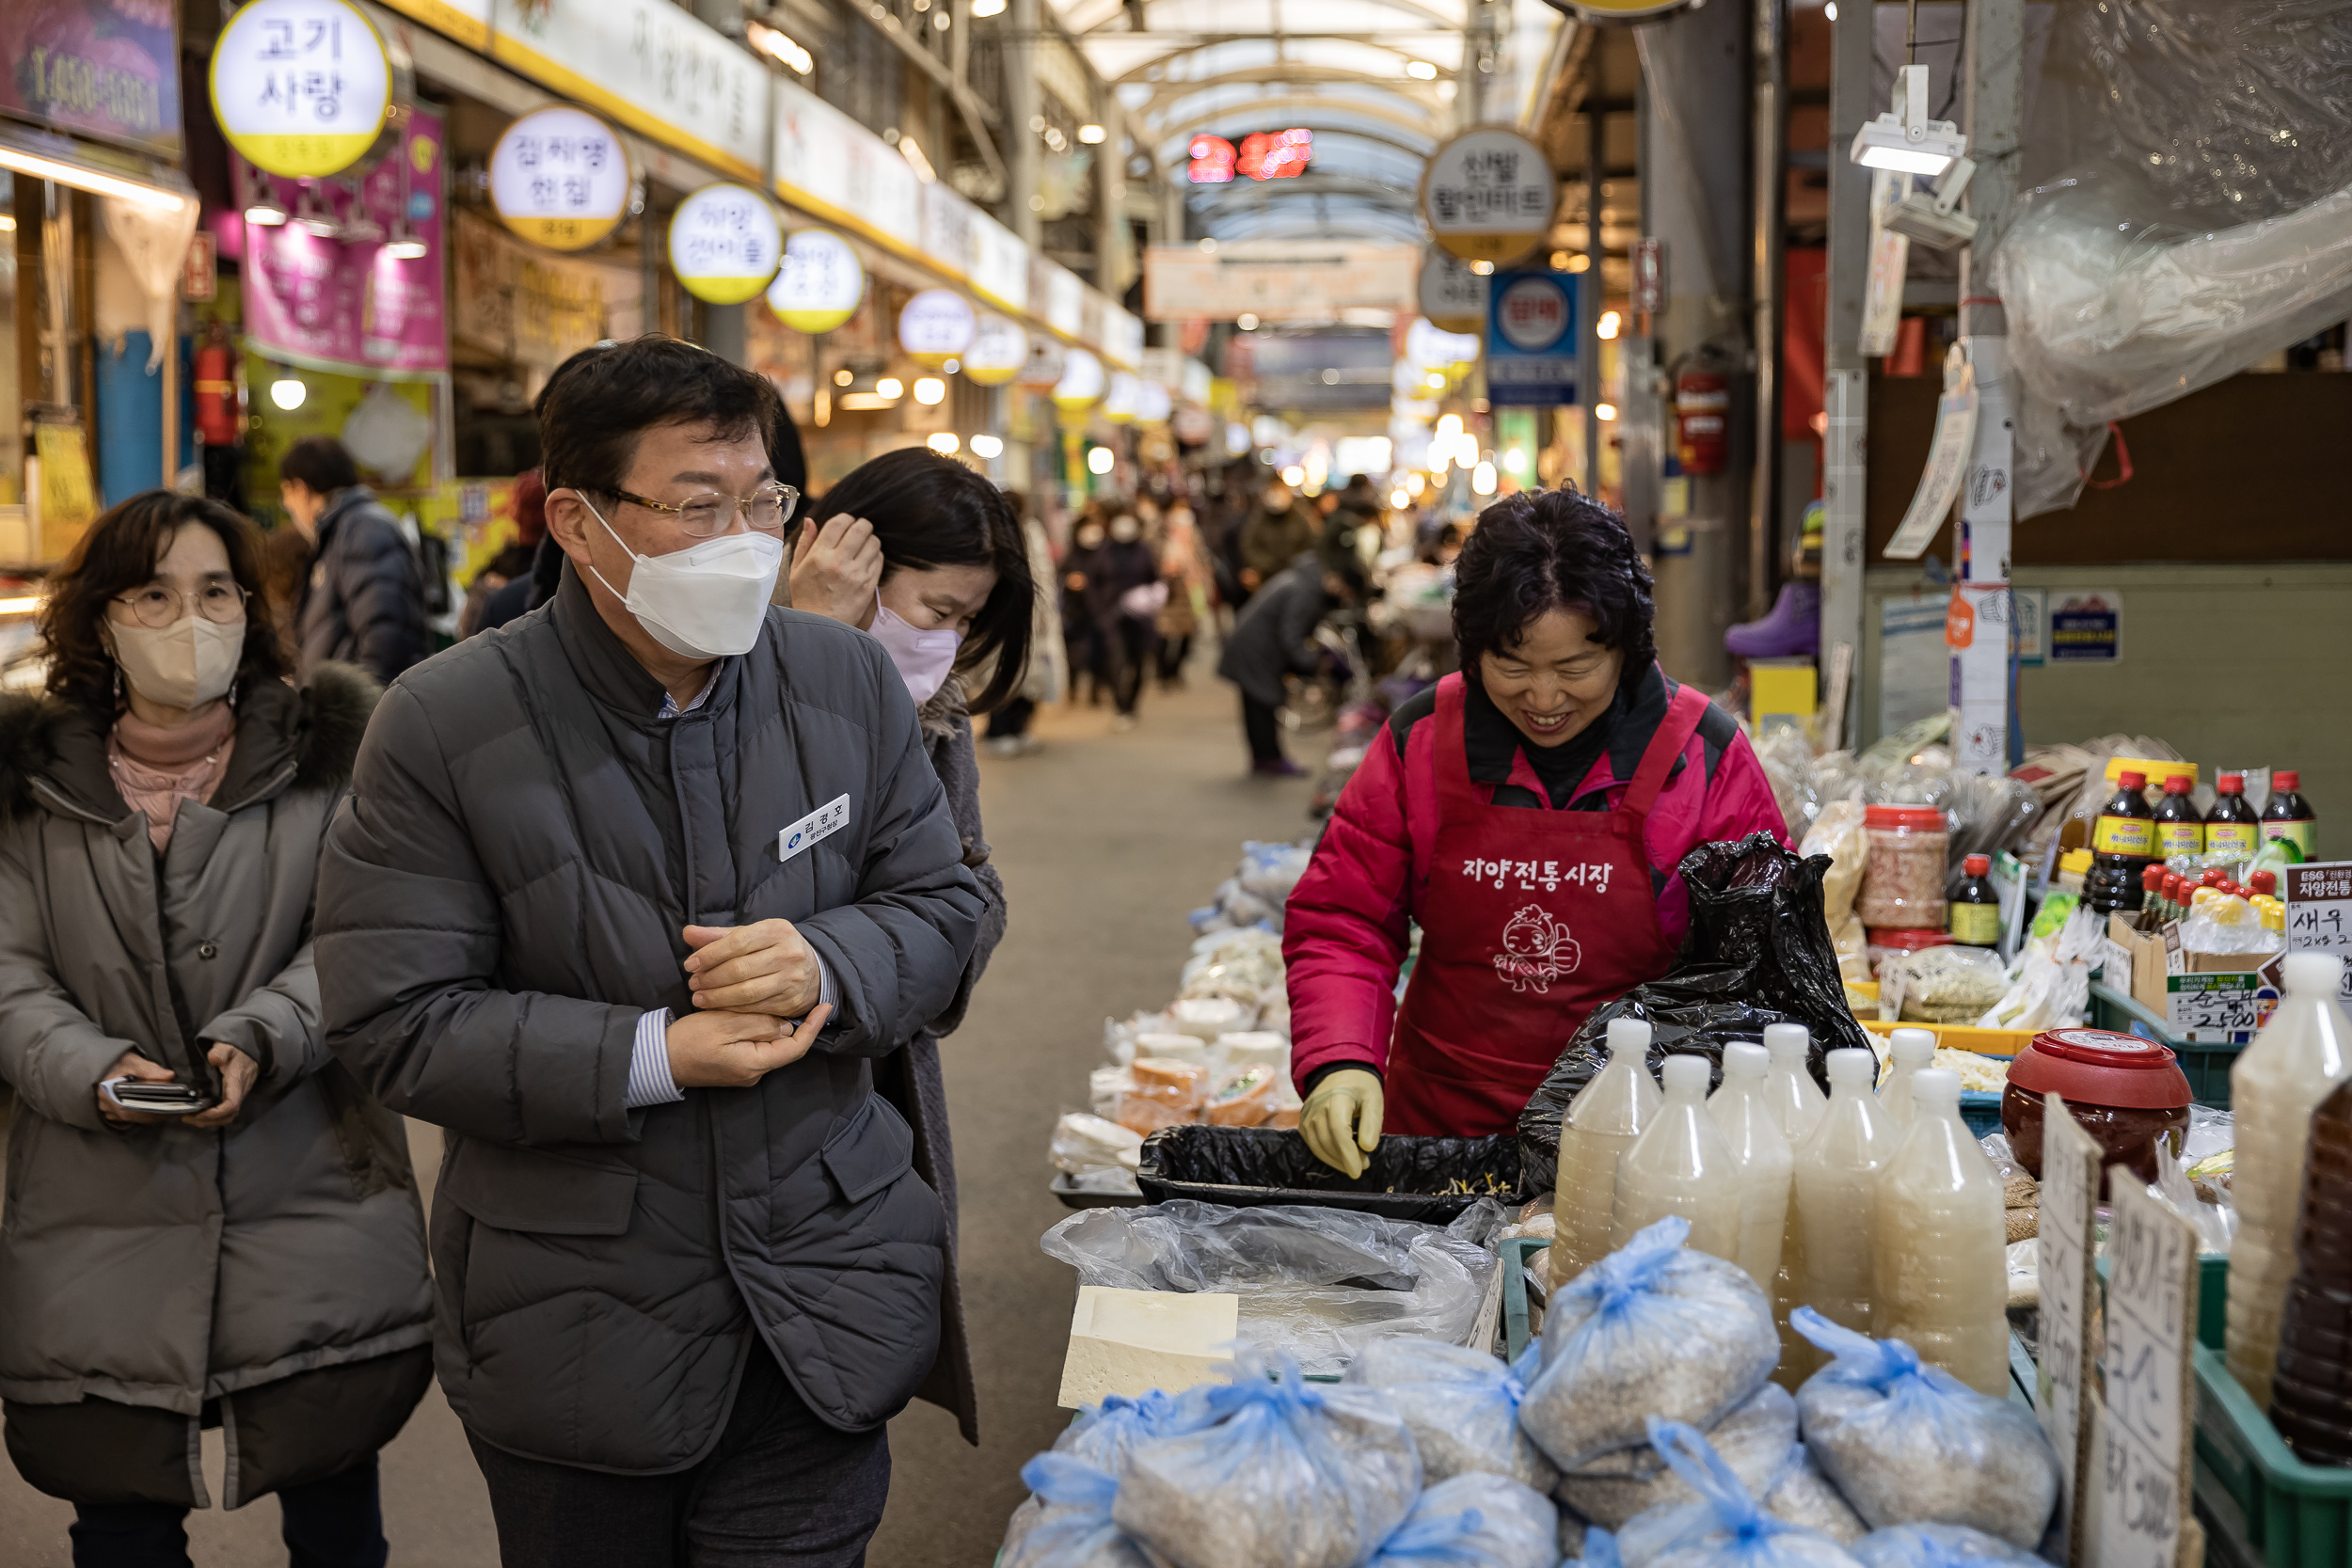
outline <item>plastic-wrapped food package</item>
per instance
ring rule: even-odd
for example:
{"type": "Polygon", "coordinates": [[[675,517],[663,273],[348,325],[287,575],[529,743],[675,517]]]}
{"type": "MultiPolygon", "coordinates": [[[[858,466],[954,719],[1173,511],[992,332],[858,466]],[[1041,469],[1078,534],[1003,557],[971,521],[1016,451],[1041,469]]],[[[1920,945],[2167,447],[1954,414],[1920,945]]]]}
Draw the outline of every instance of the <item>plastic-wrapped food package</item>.
{"type": "Polygon", "coordinates": [[[1132,1175],[1138,1163],[1143,1137],[1129,1129],[1103,1117],[1081,1113],[1068,1113],[1058,1119],[1051,1144],[1051,1160],[1056,1168],[1075,1177],[1097,1169],[1122,1169],[1132,1175]]]}
{"type": "Polygon", "coordinates": [[[1274,905],[1278,911],[1303,875],[1311,858],[1312,847],[1293,843],[1245,842],[1236,879],[1243,890],[1274,905]]]}
{"type": "Polygon", "coordinates": [[[1834,930],[1851,911],[1867,864],[1867,840],[1863,831],[1866,809],[1859,785],[1855,787],[1851,798],[1825,801],[1812,826],[1806,831],[1797,852],[1804,857],[1829,855],[1831,863],[1822,880],[1823,917],[1834,930]]]}
{"type": "Polygon", "coordinates": [[[2040,1557],[1996,1537],[1963,1526],[1938,1524],[1895,1526],[1869,1533],[1851,1547],[1853,1557],[1866,1568],[2047,1568],[2040,1557]]]}
{"type": "Polygon", "coordinates": [[[1111,1513],[1118,1526],[1176,1568],[1232,1568],[1235,1564],[1281,1563],[1296,1568],[1351,1568],[1365,1561],[1405,1518],[1421,1491],[1422,1471],[1411,1433],[1382,1395],[1360,1386],[1306,1385],[1295,1365],[1243,1351],[1232,1383],[1206,1394],[1212,1422],[1185,1433],[1141,1442],[1129,1450],[1111,1513]]]}
{"type": "Polygon", "coordinates": [[[1867,1048],[1867,1037],[1846,1003],[1839,965],[1822,912],[1822,883],[1830,863],[1820,857],[1800,860],[1765,832],[1732,843],[1702,844],[1677,867],[1690,895],[1691,925],[1680,952],[1665,978],[1641,985],[1590,1013],[1531,1099],[1518,1122],[1524,1185],[1541,1191],[1556,1180],[1561,1121],[1572,1100],[1605,1063],[1604,1042],[1611,1021],[1630,1017],[1653,1025],[1648,1063],[1655,1070],[1671,1053],[1699,1053],[1719,1064],[1725,1042],[1761,1038],[1766,1026],[1779,1022],[1804,1023],[1809,1033],[1813,1076],[1825,1084],[1825,1053],[1837,1047],[1867,1048]]]}
{"type": "Polygon", "coordinates": [[[1370,1568],[1556,1568],[1559,1559],[1557,1509],[1539,1493],[1504,1477],[1472,1471],[1437,1483],[1422,1492],[1406,1519],[1372,1558],[1370,1568]]]}
{"type": "Polygon", "coordinates": [[[1276,1106],[1277,1075],[1274,1069],[1263,1064],[1226,1073],[1215,1081],[1203,1105],[1204,1119],[1212,1125],[1244,1127],[1260,1125],[1271,1117],[1276,1106]]]}
{"type": "Polygon", "coordinates": [[[1841,1544],[1850,1545],[1866,1535],[1868,1526],[1829,1481],[1807,1449],[1800,1442],[1792,1448],[1792,1463],[1786,1467],[1778,1482],[1760,1497],[1766,1511],[1778,1518],[1820,1532],[1841,1544]]]}
{"type": "Polygon", "coordinates": [[[1689,1222],[1672,1215],[1652,1226],[1557,1292],[1546,1314],[1543,1366],[1522,1406],[1521,1424],[1562,1469],[1577,1469],[1613,1450],[1644,1442],[1647,1418],[1658,1416],[1711,1427],[1763,1386],[1779,1356],[1779,1340],[1768,1297],[1737,1264],[1685,1247],[1689,1222]]]}
{"type": "Polygon", "coordinates": [[[997,1560],[997,1568],[1155,1568],[1149,1557],[1112,1521],[1111,1507],[1120,1488],[1115,1475],[1064,1453],[1045,1453],[1033,1458],[1021,1474],[1035,1495],[1014,1513],[997,1560]]]}
{"type": "Polygon", "coordinates": [[[1167,1013],[1137,1013],[1127,1020],[1104,1019],[1104,1055],[1108,1061],[1122,1066],[1131,1063],[1137,1053],[1137,1040],[1144,1035],[1175,1033],[1173,1022],[1167,1013]]]}
{"type": "Polygon", "coordinates": [[[1209,1398],[1213,1386],[1204,1385],[1174,1395],[1156,1389],[1137,1397],[1109,1396],[1098,1405],[1089,1406],[1055,1441],[1052,1449],[1117,1475],[1129,1450],[1138,1443],[1197,1428],[1214,1418],[1209,1398]]]}
{"type": "MultiPolygon", "coordinates": [[[[1553,1494],[1556,1500],[1596,1525],[1615,1530],[1647,1509],[1698,1502],[1698,1496],[1647,1443],[1615,1451],[1561,1477],[1553,1494]]],[[[1798,1422],[1794,1402],[1788,1391],[1769,1382],[1706,1433],[1710,1446],[1752,1494],[1764,1497],[1779,1481],[1797,1451],[1798,1422]]]]}
{"type": "Polygon", "coordinates": [[[1497,1260],[1483,1241],[1503,1211],[1488,1198],[1445,1227],[1331,1209],[1297,1207],[1231,1208],[1179,1199],[1144,1208],[1091,1210],[1073,1214],[1045,1232],[1041,1250],[1079,1270],[1081,1284],[1131,1290],[1232,1292],[1240,1297],[1239,1336],[1245,1344],[1295,1357],[1308,1372],[1341,1374],[1363,1346],[1391,1337],[1432,1338],[1458,1344],[1470,1338],[1497,1260]]]}
{"type": "Polygon", "coordinates": [[[1905,961],[1900,1012],[1903,1022],[1940,1023],[1972,1023],[2002,1000],[2009,988],[2008,973],[1997,954],[1989,949],[1956,945],[1931,947],[1910,954],[1905,961]]]}
{"type": "Polygon", "coordinates": [[[1652,1419],[1648,1439],[1701,1500],[1694,1504],[1651,1510],[1629,1523],[1615,1538],[1625,1568],[1859,1568],[1844,1547],[1829,1536],[1774,1515],[1757,1501],[1697,1430],[1684,1423],[1652,1419]]]}
{"type": "Polygon", "coordinates": [[[1798,1389],[1797,1402],[1804,1441],[1822,1470],[1873,1528],[1914,1523],[1964,1524],[2029,1549],[2040,1541],[2057,1499],[2059,1481],[2058,1461],[2032,1412],[2014,1402],[1977,1393],[1949,1374],[1922,1364],[1914,1349],[1899,1340],[1878,1340],[1840,1327],[1807,1307],[1791,1315],[1791,1326],[1835,1359],[1798,1389]]]}
{"type": "Polygon", "coordinates": [[[1228,997],[1181,998],[1168,1010],[1176,1032],[1190,1035],[1204,1042],[1212,1042],[1222,1034],[1248,1030],[1251,1027],[1256,1009],[1228,997]]]}
{"type": "Polygon", "coordinates": [[[1540,1348],[1534,1344],[1509,1368],[1484,1351],[1425,1339],[1388,1338],[1370,1343],[1349,1367],[1344,1381],[1381,1389],[1412,1432],[1430,1484],[1474,1472],[1504,1477],[1542,1493],[1549,1491],[1559,1473],[1518,1423],[1519,1407],[1525,1396],[1524,1379],[1540,1367],[1540,1348]]]}

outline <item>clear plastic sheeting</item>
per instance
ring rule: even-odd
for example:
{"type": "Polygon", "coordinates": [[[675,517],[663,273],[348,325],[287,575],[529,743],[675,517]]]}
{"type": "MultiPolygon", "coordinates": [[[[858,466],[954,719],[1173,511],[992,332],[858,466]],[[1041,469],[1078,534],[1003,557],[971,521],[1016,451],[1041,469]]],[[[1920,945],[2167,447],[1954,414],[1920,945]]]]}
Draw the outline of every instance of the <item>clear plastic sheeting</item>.
{"type": "Polygon", "coordinates": [[[2019,377],[2016,510],[2021,518],[2072,505],[2106,437],[2106,425],[2217,382],[2352,313],[2352,0],[2134,0],[2132,4],[2058,6],[2034,125],[2024,145],[2030,193],[1993,262],[2009,322],[2009,355],[2019,377]]]}
{"type": "Polygon", "coordinates": [[[1239,1338],[1267,1354],[1293,1356],[1307,1374],[1343,1373],[1365,1343],[1393,1335],[1461,1344],[1470,1339],[1497,1259],[1487,1247],[1507,1215],[1494,1199],[1482,1199],[1448,1227],[1334,1210],[1299,1207],[1232,1209],[1183,1199],[1140,1209],[1098,1209],[1074,1215],[1049,1229],[1040,1244],[1047,1254],[1077,1268],[1083,1285],[1140,1291],[1232,1292],[1240,1296],[1239,1338]]]}

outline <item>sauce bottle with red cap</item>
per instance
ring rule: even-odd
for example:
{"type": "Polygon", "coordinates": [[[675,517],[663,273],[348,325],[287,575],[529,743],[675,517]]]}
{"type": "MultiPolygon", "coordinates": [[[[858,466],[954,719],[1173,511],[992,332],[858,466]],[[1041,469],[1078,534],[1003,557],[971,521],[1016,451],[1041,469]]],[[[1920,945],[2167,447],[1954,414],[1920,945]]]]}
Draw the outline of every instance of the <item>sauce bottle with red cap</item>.
{"type": "Polygon", "coordinates": [[[2260,826],[2256,813],[2244,798],[2244,775],[2240,772],[2223,772],[2217,779],[2217,798],[2205,823],[2205,853],[2233,859],[2250,859],[2260,847],[2260,826]]]}
{"type": "Polygon", "coordinates": [[[2186,773],[2172,773],[2166,778],[2162,799],[2154,813],[2157,851],[2165,859],[2201,854],[2204,852],[2205,816],[2196,806],[2192,795],[2193,784],[2186,773]]]}
{"type": "Polygon", "coordinates": [[[2146,777],[2140,770],[2124,770],[2119,775],[2117,792],[2107,800],[2094,821],[2092,834],[2093,865],[2085,881],[2085,899],[2098,912],[2138,910],[2143,898],[2142,874],[2156,853],[2154,814],[2144,799],[2146,777]]]}
{"type": "Polygon", "coordinates": [[[1994,948],[2000,943],[2001,926],[1997,894],[1989,881],[1990,856],[1971,853],[1963,858],[1962,882],[1951,895],[1947,906],[1947,929],[1955,943],[1994,948]]]}
{"type": "Polygon", "coordinates": [[[2299,861],[2309,862],[2314,857],[2315,817],[2312,808],[2299,793],[2299,773],[2296,770],[2280,770],[2273,774],[2271,796],[2262,814],[2260,827],[2265,842],[2284,841],[2293,845],[2299,861]]]}

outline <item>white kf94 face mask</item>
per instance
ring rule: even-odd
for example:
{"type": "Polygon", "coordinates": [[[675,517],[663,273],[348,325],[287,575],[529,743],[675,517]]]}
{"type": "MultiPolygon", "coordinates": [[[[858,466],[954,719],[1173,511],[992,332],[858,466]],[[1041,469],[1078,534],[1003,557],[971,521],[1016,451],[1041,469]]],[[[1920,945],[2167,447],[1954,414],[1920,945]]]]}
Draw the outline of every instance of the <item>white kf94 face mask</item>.
{"type": "Polygon", "coordinates": [[[722,534],[663,556],[646,556],[633,551],[591,503],[599,523],[631,556],[633,566],[628,591],[624,595],[590,565],[591,572],[658,642],[684,658],[705,659],[743,655],[756,643],[784,559],[782,540],[757,532],[722,534]]]}

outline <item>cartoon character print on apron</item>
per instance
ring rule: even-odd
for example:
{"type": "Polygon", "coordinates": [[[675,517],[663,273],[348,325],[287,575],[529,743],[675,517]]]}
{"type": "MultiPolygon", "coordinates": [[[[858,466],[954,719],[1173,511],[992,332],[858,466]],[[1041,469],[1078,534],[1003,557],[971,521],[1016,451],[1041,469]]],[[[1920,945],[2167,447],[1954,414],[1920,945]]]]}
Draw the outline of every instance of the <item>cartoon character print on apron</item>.
{"type": "Polygon", "coordinates": [[[1646,816],[1707,707],[1706,696],[1688,684],[1678,689],[1616,810],[1596,812],[1496,806],[1469,777],[1461,675],[1439,684],[1435,742],[1440,821],[1419,919],[1423,931],[1419,959],[1402,1005],[1385,1074],[1386,1130],[1406,1134],[1483,1135],[1508,1132],[1574,1032],[1593,1008],[1665,972],[1675,950],[1660,928],[1644,832],[1646,816]]]}

